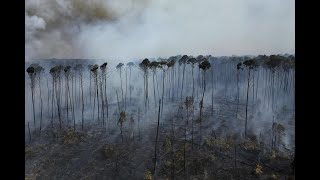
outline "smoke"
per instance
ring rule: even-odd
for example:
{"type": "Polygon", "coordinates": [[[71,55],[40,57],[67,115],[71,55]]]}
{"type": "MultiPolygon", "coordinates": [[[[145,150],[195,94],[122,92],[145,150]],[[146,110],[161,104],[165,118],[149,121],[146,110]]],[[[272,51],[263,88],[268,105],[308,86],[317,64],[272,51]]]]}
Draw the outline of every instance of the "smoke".
{"type": "Polygon", "coordinates": [[[145,0],[119,0],[115,1],[109,0],[27,0],[25,10],[25,40],[26,60],[33,58],[109,58],[126,59],[150,57],[164,57],[179,54],[196,55],[200,54],[229,55],[294,53],[295,44],[294,15],[294,1],[288,0],[281,1],[273,0],[265,1],[243,0],[232,1],[207,0],[200,1],[192,0],[178,0],[174,1],[164,0],[159,1],[145,0]]]}

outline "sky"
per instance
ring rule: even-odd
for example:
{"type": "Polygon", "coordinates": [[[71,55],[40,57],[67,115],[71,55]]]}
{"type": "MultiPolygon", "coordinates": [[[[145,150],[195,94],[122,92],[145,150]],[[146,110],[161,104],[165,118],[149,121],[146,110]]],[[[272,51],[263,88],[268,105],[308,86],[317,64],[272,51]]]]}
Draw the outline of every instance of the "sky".
{"type": "Polygon", "coordinates": [[[119,59],[125,60],[162,57],[167,57],[182,54],[197,56],[198,55],[229,56],[234,55],[282,54],[286,53],[295,54],[295,0],[158,0],[35,0],[25,0],[25,60],[35,59],[62,58],[119,59]]]}

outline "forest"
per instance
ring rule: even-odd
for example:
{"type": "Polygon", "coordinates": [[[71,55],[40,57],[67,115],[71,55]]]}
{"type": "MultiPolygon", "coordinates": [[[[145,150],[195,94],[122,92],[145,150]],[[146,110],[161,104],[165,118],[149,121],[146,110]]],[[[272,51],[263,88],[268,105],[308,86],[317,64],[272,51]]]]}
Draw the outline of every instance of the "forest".
{"type": "Polygon", "coordinates": [[[161,179],[295,179],[295,55],[283,54],[285,55],[231,56],[178,55],[165,58],[150,58],[130,60],[78,59],[37,59],[25,62],[25,179],[142,179],[146,180],[161,179]]]}

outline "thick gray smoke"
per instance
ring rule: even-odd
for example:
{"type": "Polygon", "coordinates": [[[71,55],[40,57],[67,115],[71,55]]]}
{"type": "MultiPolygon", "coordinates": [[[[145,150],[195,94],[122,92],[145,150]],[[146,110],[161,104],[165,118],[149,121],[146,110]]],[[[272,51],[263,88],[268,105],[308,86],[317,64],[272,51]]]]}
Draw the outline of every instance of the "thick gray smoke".
{"type": "Polygon", "coordinates": [[[294,0],[270,0],[266,1],[246,0],[204,0],[200,1],[192,0],[162,0],[158,1],[146,0],[37,0],[26,0],[25,15],[25,40],[26,60],[34,58],[119,58],[123,59],[148,57],[169,56],[179,54],[186,54],[193,55],[204,54],[225,55],[294,53],[295,42],[294,19],[294,0]]]}

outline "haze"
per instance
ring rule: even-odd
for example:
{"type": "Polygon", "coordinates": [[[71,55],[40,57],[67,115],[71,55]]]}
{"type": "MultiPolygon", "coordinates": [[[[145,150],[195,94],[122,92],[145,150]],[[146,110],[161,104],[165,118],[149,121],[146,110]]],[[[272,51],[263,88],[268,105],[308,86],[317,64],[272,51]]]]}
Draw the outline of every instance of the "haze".
{"type": "Polygon", "coordinates": [[[179,54],[197,55],[201,54],[205,55],[209,54],[217,56],[232,55],[284,54],[285,53],[294,54],[295,48],[295,5],[293,0],[270,0],[266,1],[250,0],[204,0],[200,1],[192,0],[160,0],[156,1],[148,0],[119,0],[115,1],[109,0],[26,0],[25,15],[25,53],[26,62],[30,59],[55,58],[90,58],[119,59],[126,61],[148,57],[166,57],[179,54]]]}

